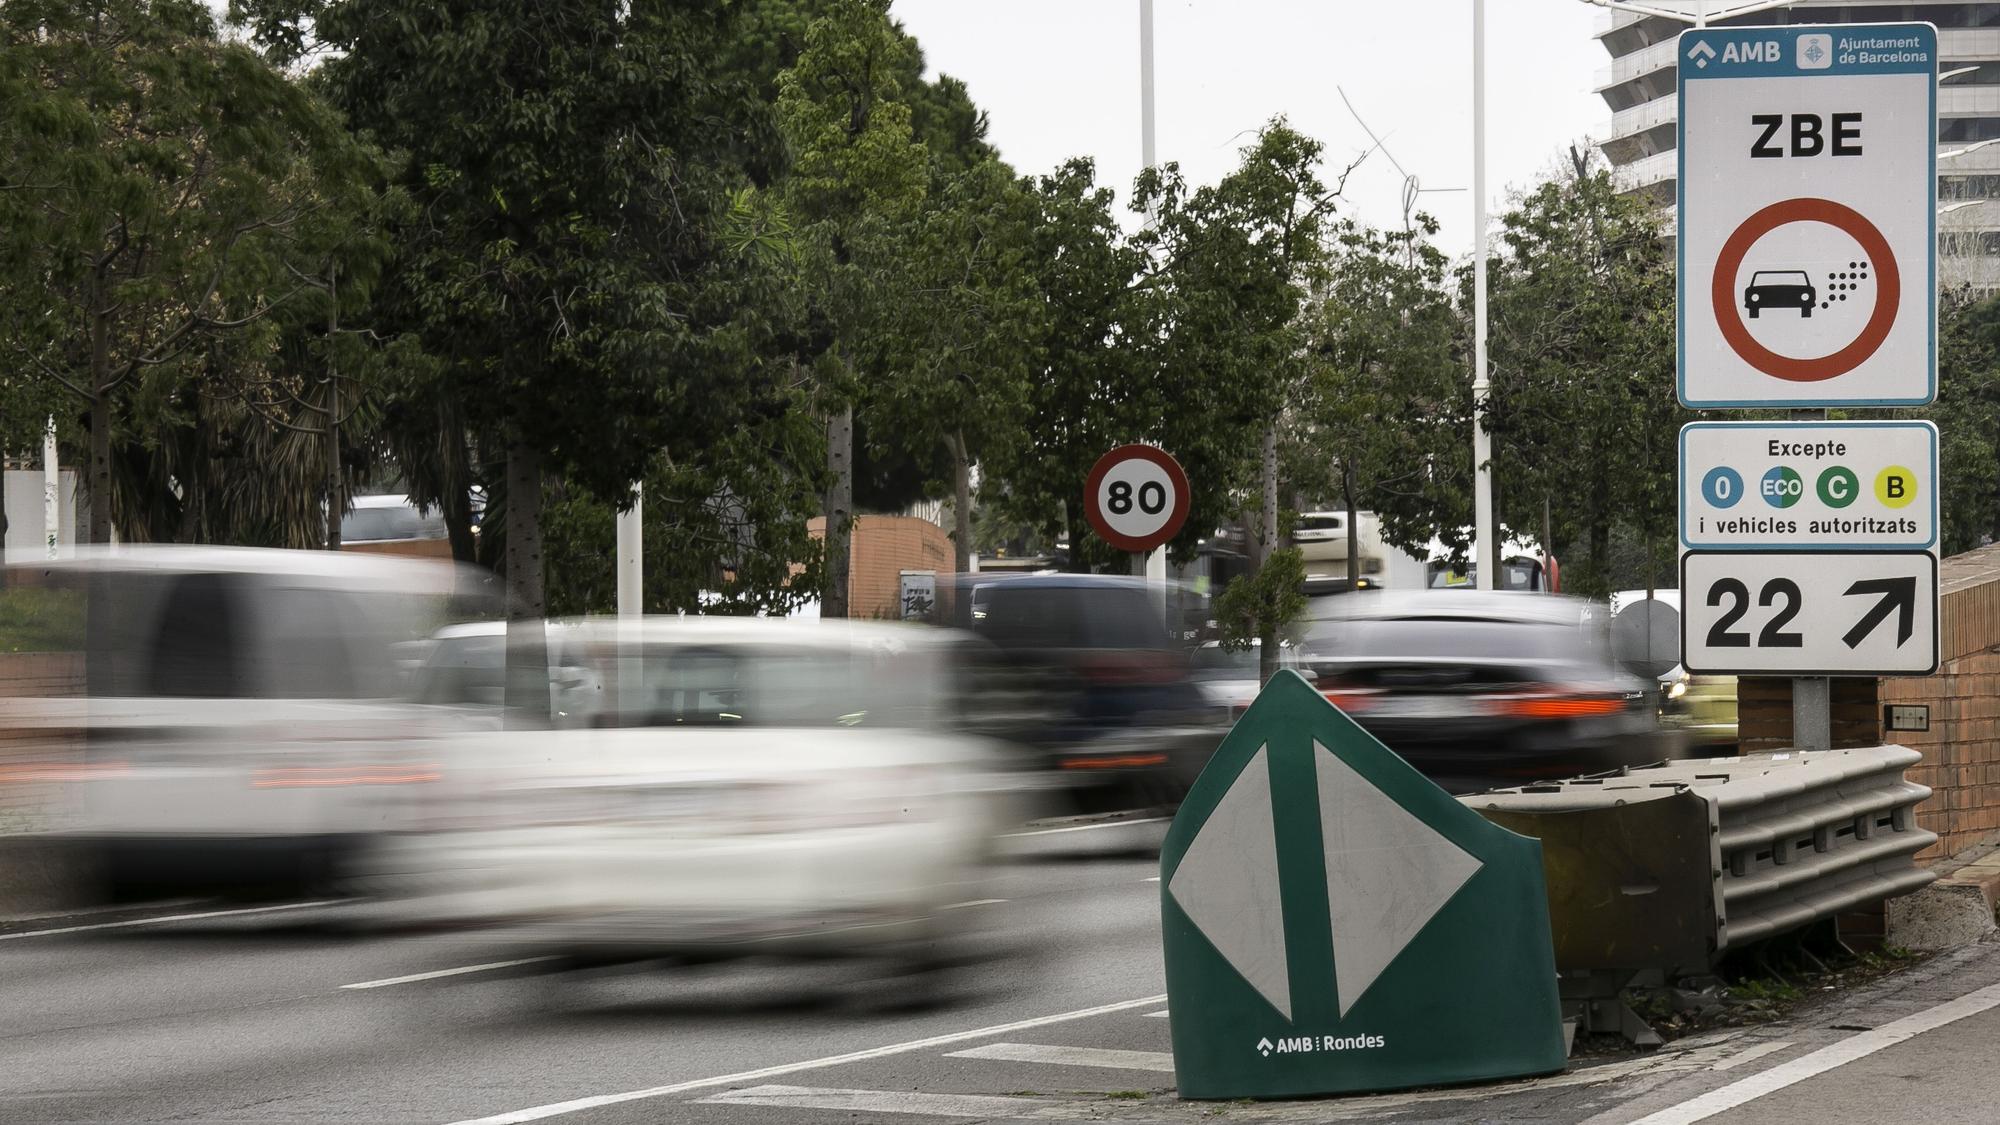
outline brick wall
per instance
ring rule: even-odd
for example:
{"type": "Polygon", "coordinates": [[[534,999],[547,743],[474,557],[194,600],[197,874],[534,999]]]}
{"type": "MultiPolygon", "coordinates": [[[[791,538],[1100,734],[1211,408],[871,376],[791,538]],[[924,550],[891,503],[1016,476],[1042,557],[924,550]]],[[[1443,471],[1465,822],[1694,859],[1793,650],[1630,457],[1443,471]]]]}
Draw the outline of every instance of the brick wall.
{"type": "MultiPolygon", "coordinates": [[[[50,768],[80,763],[83,743],[77,736],[51,736],[0,726],[0,835],[38,830],[48,826],[49,815],[56,806],[60,790],[50,768]]],[[[51,697],[79,697],[85,692],[84,669],[81,653],[0,653],[0,698],[51,697]]]]}
{"type": "MultiPolygon", "coordinates": [[[[1786,749],[1794,745],[1791,678],[1746,675],[1738,679],[1739,752],[1747,754],[1786,749]]],[[[1872,678],[1832,678],[1829,689],[1831,713],[1831,747],[1838,748],[1874,746],[1882,744],[1877,681],[1872,678]]]]}
{"type": "MultiPolygon", "coordinates": [[[[940,608],[947,611],[955,566],[953,546],[947,533],[935,523],[915,517],[888,515],[860,515],[855,522],[850,560],[850,616],[857,619],[900,618],[900,576],[903,570],[931,570],[937,572],[940,608]]],[[[817,538],[825,535],[825,517],[815,517],[808,521],[808,532],[817,538]]]]}
{"type": "Polygon", "coordinates": [[[1930,707],[1930,731],[1888,733],[1884,740],[1918,749],[1925,760],[1907,773],[1910,779],[1935,789],[1933,797],[1918,809],[1919,824],[1941,835],[1940,844],[1922,858],[1954,855],[2000,829],[2000,544],[1944,559],[1941,565],[1941,632],[1939,673],[1931,677],[1880,680],[1882,704],[1924,704],[1930,707]]]}

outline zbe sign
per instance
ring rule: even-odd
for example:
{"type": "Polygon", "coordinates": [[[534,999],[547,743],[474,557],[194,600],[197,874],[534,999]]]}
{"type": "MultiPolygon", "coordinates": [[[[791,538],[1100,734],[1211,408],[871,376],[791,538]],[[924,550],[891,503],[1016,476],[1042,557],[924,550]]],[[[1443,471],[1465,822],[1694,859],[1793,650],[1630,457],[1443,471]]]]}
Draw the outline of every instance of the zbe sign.
{"type": "Polygon", "coordinates": [[[1691,408],[1917,405],[1935,396],[1935,28],[1913,24],[1835,29],[1808,27],[1689,31],[1680,38],[1678,222],[1680,399],[1691,408]]]}

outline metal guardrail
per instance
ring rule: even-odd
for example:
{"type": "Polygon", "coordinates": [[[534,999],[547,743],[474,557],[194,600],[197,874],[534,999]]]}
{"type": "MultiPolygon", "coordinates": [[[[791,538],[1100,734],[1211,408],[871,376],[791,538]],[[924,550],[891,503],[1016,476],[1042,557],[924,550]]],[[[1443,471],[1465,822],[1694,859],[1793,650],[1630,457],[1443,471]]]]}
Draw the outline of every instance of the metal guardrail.
{"type": "Polygon", "coordinates": [[[1708,960],[1869,903],[1915,891],[1936,877],[1913,860],[1938,838],[1915,824],[1914,810],[1932,791],[1902,776],[1922,755],[1902,746],[1766,753],[1737,758],[1676,761],[1594,777],[1461,797],[1461,801],[1506,828],[1542,838],[1560,969],[1702,971],[1710,966],[1684,961],[1692,946],[1672,935],[1692,922],[1686,904],[1697,903],[1708,960]],[[1655,848],[1617,841],[1646,833],[1573,830],[1585,815],[1611,825],[1623,820],[1680,826],[1653,836],[1655,848]],[[1679,813],[1639,810],[1652,802],[1692,795],[1706,807],[1679,813]],[[1689,827],[1694,816],[1708,821],[1704,840],[1689,827]],[[1657,940],[1634,942],[1631,934],[1653,933],[1657,940]],[[1690,883],[1706,870],[1705,886],[1673,885],[1690,883]]]}

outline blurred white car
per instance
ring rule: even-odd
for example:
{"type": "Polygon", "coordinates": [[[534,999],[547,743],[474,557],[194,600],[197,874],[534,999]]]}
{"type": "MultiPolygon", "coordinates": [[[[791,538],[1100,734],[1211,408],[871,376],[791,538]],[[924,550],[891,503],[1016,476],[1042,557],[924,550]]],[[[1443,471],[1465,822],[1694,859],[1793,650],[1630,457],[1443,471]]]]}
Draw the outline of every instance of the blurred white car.
{"type": "Polygon", "coordinates": [[[476,584],[451,564],[316,552],[171,546],[81,548],[75,558],[10,567],[0,602],[0,630],[10,647],[67,655],[82,672],[81,694],[0,700],[0,724],[44,740],[45,759],[73,763],[52,831],[104,878],[104,890],[117,899],[190,893],[288,893],[330,885],[407,804],[389,794],[435,781],[436,769],[423,754],[423,714],[400,699],[396,648],[447,620],[451,598],[476,584]]]}
{"type": "MultiPolygon", "coordinates": [[[[721,958],[756,953],[883,953],[919,966],[945,958],[963,913],[944,909],[975,897],[1002,813],[999,748],[961,729],[961,654],[975,642],[961,634],[912,626],[692,617],[581,621],[548,630],[550,666],[574,681],[553,695],[551,728],[462,735],[445,763],[446,784],[422,794],[427,833],[409,838],[384,883],[405,893],[407,909],[423,921],[505,922],[523,944],[592,958],[721,958]]],[[[454,638],[462,649],[472,633],[461,629],[436,650],[448,662],[454,638]]]]}

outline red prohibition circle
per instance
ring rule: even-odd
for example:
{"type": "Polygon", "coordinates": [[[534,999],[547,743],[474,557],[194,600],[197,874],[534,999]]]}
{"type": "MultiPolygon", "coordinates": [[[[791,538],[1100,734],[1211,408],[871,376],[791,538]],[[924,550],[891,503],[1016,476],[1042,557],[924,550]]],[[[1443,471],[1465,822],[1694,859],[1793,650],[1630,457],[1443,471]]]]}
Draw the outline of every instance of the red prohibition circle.
{"type": "Polygon", "coordinates": [[[1112,449],[1096,460],[1085,481],[1084,506],[1086,517],[1094,531],[1115,549],[1131,552],[1150,551],[1170,541],[1183,527],[1189,514],[1191,501],[1189,485],[1185,473],[1173,457],[1159,448],[1143,444],[1129,444],[1112,449]],[[1131,537],[1116,531],[1109,523],[1099,506],[1099,491],[1105,478],[1117,465],[1134,460],[1144,460],[1158,466],[1168,477],[1174,491],[1166,520],[1156,531],[1145,537],[1131,537]]]}
{"type": "Polygon", "coordinates": [[[1843,375],[1869,359],[1886,339],[1894,323],[1900,300],[1900,276],[1891,248],[1877,228],[1861,214],[1842,204],[1820,198],[1795,198],[1768,205],[1744,221],[1722,246],[1712,278],[1711,299],[1718,326],[1732,349],[1749,364],[1768,375],[1794,382],[1817,382],[1843,375]],[[1784,356],[1764,347],[1751,336],[1736,305],[1735,277],[1750,247],[1765,234],[1784,224],[1809,221],[1821,222],[1842,229],[1860,245],[1877,274],[1877,296],[1869,319],[1854,341],[1827,356],[1803,359],[1784,356]]]}

